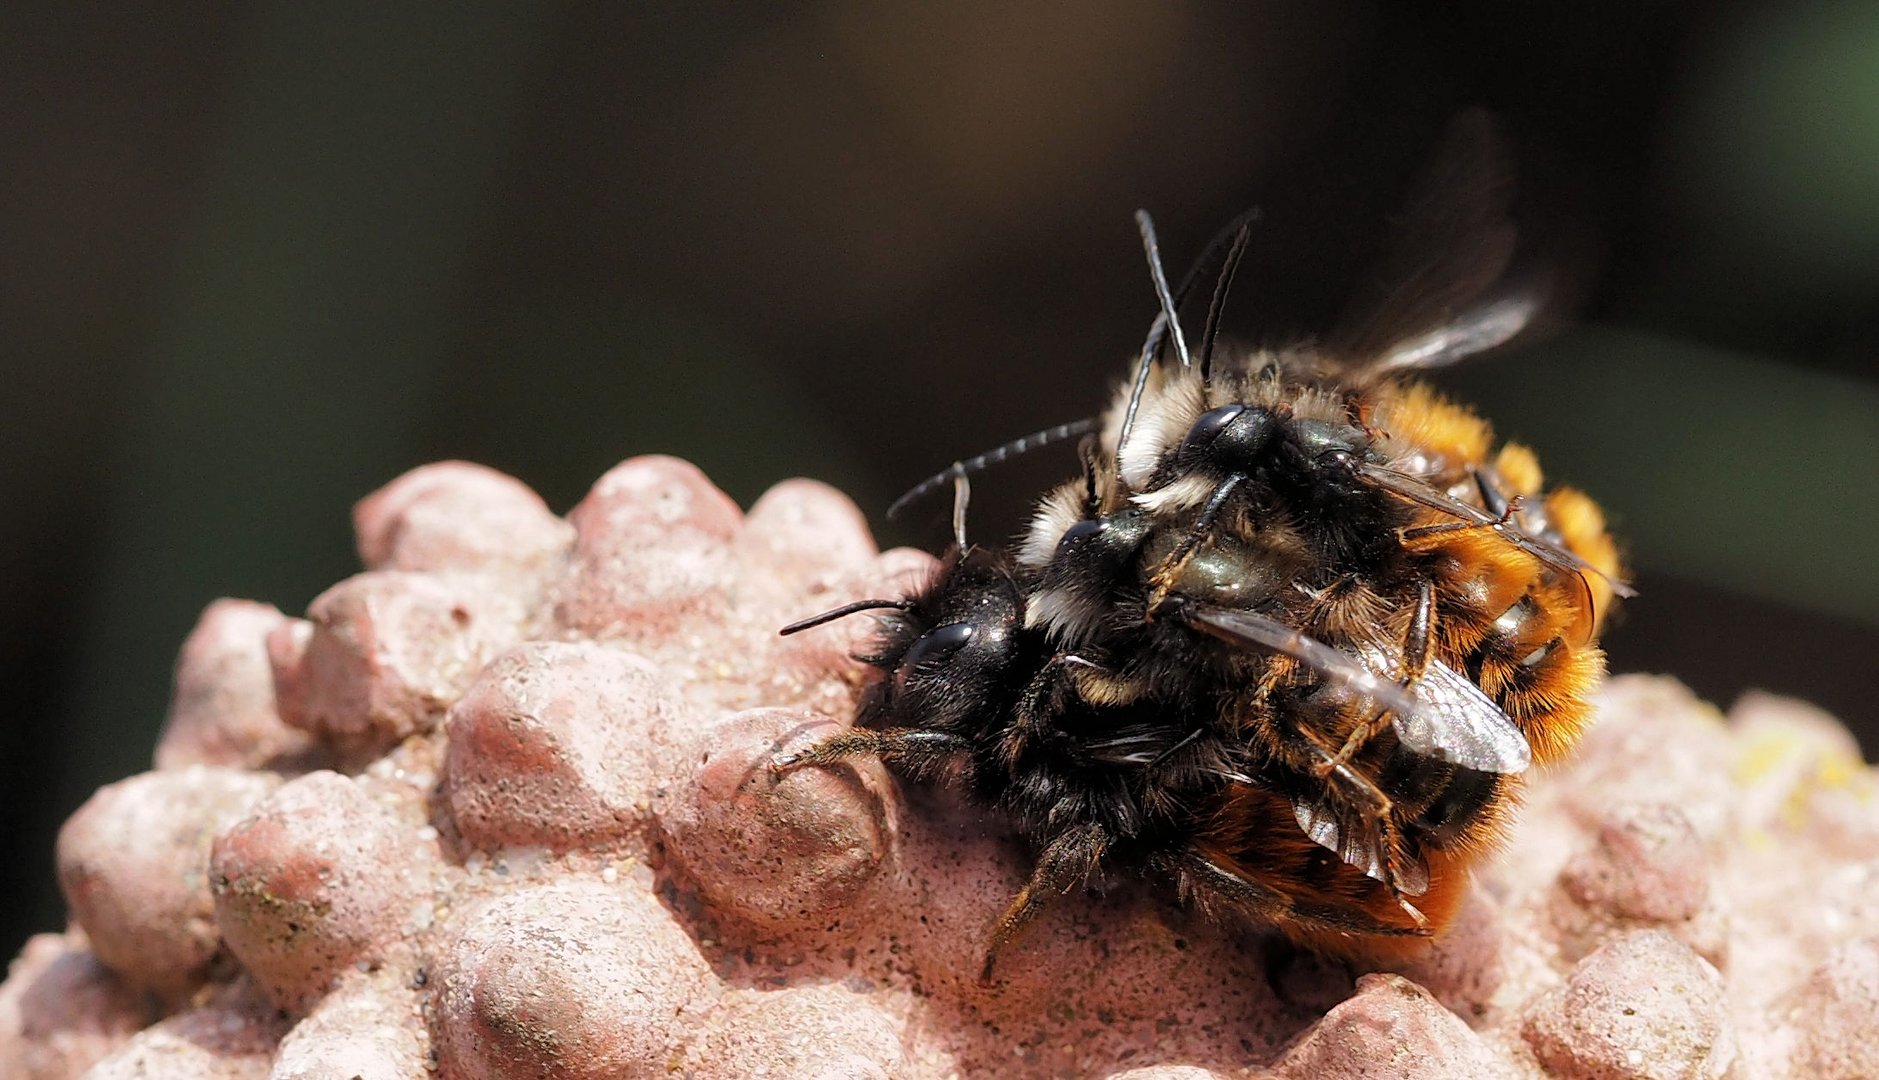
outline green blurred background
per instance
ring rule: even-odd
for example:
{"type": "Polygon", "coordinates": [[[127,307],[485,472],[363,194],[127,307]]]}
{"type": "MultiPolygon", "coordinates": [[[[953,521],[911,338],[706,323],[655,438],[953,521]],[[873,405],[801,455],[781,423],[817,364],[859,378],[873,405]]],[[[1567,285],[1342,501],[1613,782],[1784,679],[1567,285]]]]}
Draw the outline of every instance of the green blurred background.
{"type": "MultiPolygon", "coordinates": [[[[1576,326],[1440,380],[1605,503],[1634,557],[1642,593],[1608,640],[1617,670],[1671,670],[1723,704],[1758,685],[1820,701],[1875,740],[1879,630],[1879,5],[1623,2],[892,4],[207,4],[83,8],[33,0],[0,8],[0,811],[0,950],[63,919],[49,864],[56,825],[99,784],[148,766],[176,647],[211,597],[258,597],[293,613],[355,567],[349,505],[411,465],[470,457],[518,475],[564,510],[614,461],[651,450],[690,456],[744,503],[779,478],[809,473],[847,488],[871,511],[935,467],[1018,434],[1093,411],[1154,313],[1129,212],[1150,207],[1177,271],[1222,221],[1250,204],[1266,208],[1234,311],[1262,328],[1319,325],[1363,267],[1406,177],[1462,106],[1498,111],[1522,158],[1525,234],[1576,283],[1576,326]]],[[[1027,496],[1071,467],[1047,452],[974,486],[979,536],[1015,527],[1027,496]]],[[[880,532],[887,542],[940,543],[943,505],[880,532]]]]}

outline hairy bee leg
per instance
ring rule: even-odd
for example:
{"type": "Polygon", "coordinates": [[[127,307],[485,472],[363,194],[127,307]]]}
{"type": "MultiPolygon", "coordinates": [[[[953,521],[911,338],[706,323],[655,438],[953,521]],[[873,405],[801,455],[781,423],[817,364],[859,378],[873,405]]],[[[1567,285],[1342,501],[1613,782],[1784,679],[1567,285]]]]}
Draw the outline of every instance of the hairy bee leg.
{"type": "MultiPolygon", "coordinates": [[[[1433,657],[1435,621],[1435,597],[1433,584],[1428,578],[1418,581],[1418,600],[1402,642],[1402,660],[1405,670],[1402,684],[1405,689],[1412,687],[1427,668],[1433,657]]],[[[1348,763],[1366,744],[1386,727],[1387,712],[1379,712],[1354,728],[1336,755],[1315,767],[1316,774],[1322,778],[1336,768],[1348,763]]]]}
{"type": "Polygon", "coordinates": [[[1153,573],[1150,579],[1152,584],[1146,607],[1147,615],[1151,619],[1166,599],[1175,579],[1191,560],[1211,532],[1232,493],[1247,477],[1241,473],[1229,474],[1214,490],[1189,529],[1176,547],[1153,573]]]}
{"type": "Polygon", "coordinates": [[[883,730],[853,729],[831,737],[804,749],[771,758],[771,771],[779,776],[803,767],[831,765],[850,758],[873,756],[914,779],[929,777],[947,764],[968,753],[972,747],[969,741],[952,733],[915,729],[895,729],[883,730]]]}
{"type": "Polygon", "coordinates": [[[1048,725],[1043,719],[1045,714],[1044,705],[1048,695],[1055,689],[1056,682],[1068,668],[1075,666],[1101,671],[1101,666],[1074,653],[1059,653],[1051,658],[1029,682],[1014,710],[1012,723],[1002,741],[1002,750],[1007,761],[1014,764],[1033,740],[1040,738],[1048,732],[1048,725]]]}
{"type": "Polygon", "coordinates": [[[1382,876],[1381,884],[1386,888],[1397,905],[1414,919],[1419,926],[1424,924],[1424,916],[1408,899],[1401,886],[1402,870],[1400,859],[1403,841],[1402,834],[1397,825],[1395,803],[1374,780],[1346,764],[1337,762],[1329,749],[1321,745],[1308,733],[1301,732],[1312,751],[1323,759],[1315,769],[1323,769],[1322,776],[1336,779],[1345,791],[1367,804],[1366,808],[1376,823],[1379,841],[1382,876]]]}
{"type": "Polygon", "coordinates": [[[1029,880],[1003,912],[988,944],[979,977],[980,985],[990,985],[998,952],[1015,938],[1042,910],[1050,894],[1065,894],[1080,881],[1086,881],[1096,868],[1108,844],[1107,834],[1099,825],[1086,825],[1068,831],[1053,839],[1040,854],[1029,880]]]}
{"type": "Polygon", "coordinates": [[[1397,530],[1399,537],[1405,541],[1418,540],[1431,536],[1484,529],[1504,532],[1524,506],[1524,496],[1515,495],[1506,500],[1495,521],[1454,521],[1397,530]]]}
{"type": "Polygon", "coordinates": [[[1278,926],[1290,921],[1320,932],[1382,936],[1428,936],[1433,932],[1420,922],[1411,927],[1381,922],[1358,906],[1305,902],[1264,881],[1237,874],[1219,865],[1203,851],[1189,850],[1178,857],[1164,861],[1161,867],[1174,875],[1184,895],[1194,899],[1204,912],[1229,907],[1261,922],[1278,926]]]}

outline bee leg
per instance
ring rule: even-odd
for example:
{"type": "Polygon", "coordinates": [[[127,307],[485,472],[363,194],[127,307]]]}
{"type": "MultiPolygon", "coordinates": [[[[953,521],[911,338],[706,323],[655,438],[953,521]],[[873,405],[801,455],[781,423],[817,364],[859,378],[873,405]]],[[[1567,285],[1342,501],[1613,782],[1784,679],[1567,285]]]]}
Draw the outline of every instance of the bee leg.
{"type": "Polygon", "coordinates": [[[1015,764],[1026,748],[1051,734],[1045,707],[1059,680],[1068,668],[1075,666],[1101,671],[1101,666],[1076,654],[1060,653],[1051,658],[1030,681],[1014,709],[1013,722],[1007,729],[1002,740],[1002,749],[1007,762],[1015,764]]]}
{"type": "Polygon", "coordinates": [[[971,751],[970,741],[948,732],[904,728],[884,730],[851,729],[800,750],[775,756],[770,763],[772,774],[782,775],[806,766],[826,766],[854,757],[876,756],[898,772],[915,779],[929,778],[946,765],[971,751]]]}
{"type": "MultiPolygon", "coordinates": [[[[1397,823],[1397,813],[1394,802],[1373,780],[1358,770],[1332,760],[1320,762],[1324,776],[1334,780],[1345,794],[1362,804],[1377,830],[1377,858],[1381,875],[1380,881],[1397,905],[1420,927],[1426,924],[1425,918],[1403,892],[1403,837],[1397,823]]],[[[1325,759],[1330,757],[1329,751],[1308,739],[1313,752],[1325,759]]]]}
{"type": "Polygon", "coordinates": [[[981,986],[990,986],[997,953],[1015,938],[1042,910],[1051,894],[1064,894],[1080,882],[1087,881],[1096,868],[1108,844],[1108,837],[1099,825],[1087,825],[1064,832],[1051,841],[1040,854],[1029,880],[1003,912],[987,948],[979,977],[981,986]]]}
{"type": "MultiPolygon", "coordinates": [[[[1402,683],[1405,689],[1411,688],[1427,668],[1432,659],[1435,636],[1435,596],[1433,583],[1426,578],[1419,581],[1417,603],[1402,643],[1401,656],[1404,672],[1402,683]]],[[[1371,715],[1366,721],[1355,726],[1337,753],[1314,767],[1315,774],[1321,779],[1347,763],[1377,734],[1386,727],[1387,712],[1378,712],[1371,715]]]]}
{"type": "Polygon", "coordinates": [[[1223,908],[1268,925],[1298,924],[1311,931],[1344,935],[1357,934],[1376,936],[1428,936],[1431,932],[1422,921],[1411,927],[1382,922],[1355,904],[1326,903],[1301,900],[1269,882],[1228,869],[1203,850],[1191,849],[1172,859],[1163,860],[1157,865],[1174,876],[1184,897],[1193,900],[1202,911],[1215,915],[1223,908]]]}
{"type": "Polygon", "coordinates": [[[1167,598],[1175,580],[1197,552],[1201,543],[1208,537],[1232,493],[1247,478],[1243,474],[1235,473],[1227,476],[1215,489],[1182,539],[1151,576],[1151,587],[1146,608],[1150,620],[1167,598]]]}
{"type": "Polygon", "coordinates": [[[1504,532],[1524,507],[1524,496],[1517,494],[1505,500],[1495,519],[1487,521],[1452,521],[1423,526],[1398,529],[1399,538],[1405,541],[1420,540],[1430,536],[1438,536],[1457,532],[1487,529],[1504,532]]]}

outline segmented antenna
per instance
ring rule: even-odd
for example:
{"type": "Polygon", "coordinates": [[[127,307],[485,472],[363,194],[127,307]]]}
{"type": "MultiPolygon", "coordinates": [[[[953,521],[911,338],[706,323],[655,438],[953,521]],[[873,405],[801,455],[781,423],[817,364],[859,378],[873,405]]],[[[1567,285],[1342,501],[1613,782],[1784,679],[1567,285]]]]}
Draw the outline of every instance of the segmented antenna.
{"type": "MultiPolygon", "coordinates": [[[[1166,307],[1152,323],[1142,348],[1117,442],[1118,458],[1128,442],[1145,388],[1149,369],[1156,357],[1170,324],[1166,307]]],[[[1250,225],[1262,215],[1256,206],[1238,215],[1210,240],[1200,257],[1187,271],[1174,295],[1175,306],[1184,301],[1201,273],[1223,246],[1242,232],[1250,232],[1250,225]]],[[[1159,278],[1159,256],[1151,253],[1151,263],[1159,278]]],[[[1152,225],[1145,239],[1145,246],[1152,242],[1152,225]]],[[[1138,223],[1148,217],[1144,210],[1137,215],[1138,223]]]]}
{"type": "Polygon", "coordinates": [[[966,526],[966,518],[970,497],[970,483],[967,475],[962,472],[955,476],[954,497],[952,520],[955,548],[963,556],[967,549],[966,526]]]}
{"type": "Polygon", "coordinates": [[[853,614],[871,610],[888,609],[906,610],[911,606],[908,600],[869,599],[854,602],[790,624],[779,631],[780,636],[786,636],[829,623],[853,614]]]}
{"type": "Polygon", "coordinates": [[[944,470],[922,481],[895,500],[886,511],[886,517],[895,518],[910,505],[950,482],[1042,447],[1099,430],[1101,417],[1090,417],[1029,434],[968,459],[956,462],[944,470]]]}
{"type": "Polygon", "coordinates": [[[1171,333],[1176,353],[1184,369],[1192,364],[1180,323],[1174,298],[1169,289],[1159,251],[1157,239],[1152,219],[1146,210],[1137,209],[1135,216],[1164,320],[1171,333]]]}
{"type": "Polygon", "coordinates": [[[1250,220],[1240,226],[1229,249],[1209,307],[1203,333],[1200,372],[1203,387],[1210,383],[1211,364],[1225,302],[1233,280],[1250,239],[1250,220]]]}

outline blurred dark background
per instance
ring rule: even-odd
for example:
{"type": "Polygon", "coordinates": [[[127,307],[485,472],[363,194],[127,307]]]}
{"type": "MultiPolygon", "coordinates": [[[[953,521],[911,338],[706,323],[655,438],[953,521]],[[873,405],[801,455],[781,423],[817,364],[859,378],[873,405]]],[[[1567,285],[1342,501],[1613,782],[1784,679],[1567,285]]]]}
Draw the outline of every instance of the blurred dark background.
{"type": "MultiPolygon", "coordinates": [[[[56,825],[99,784],[149,766],[176,647],[211,597],[252,596],[293,612],[356,567],[347,514],[352,502],[416,463],[463,456],[510,471],[564,510],[616,460],[652,450],[689,456],[745,504],[777,479],[809,473],[849,489],[870,511],[952,459],[1096,408],[1155,312],[1129,213],[1151,208],[1175,273],[1235,211],[1265,207],[1235,311],[1305,321],[1338,307],[1413,169],[1461,107],[1490,106],[1519,150],[1525,220],[1580,282],[1576,325],[1438,380],[1539,450],[1551,476],[1595,491],[1629,545],[1642,594],[1608,638],[1614,669],[1671,671],[1722,705],[1755,686],[1818,701],[1879,746],[1879,6],[1591,0],[1566,6],[1501,3],[803,4],[299,4],[276,0],[156,10],[27,2],[0,7],[0,817],[0,952],[63,919],[50,868],[56,825]]],[[[1048,451],[975,484],[975,533],[992,537],[1017,525],[1025,499],[1072,467],[1048,451]]],[[[879,530],[883,542],[941,543],[944,505],[879,530]]]]}

